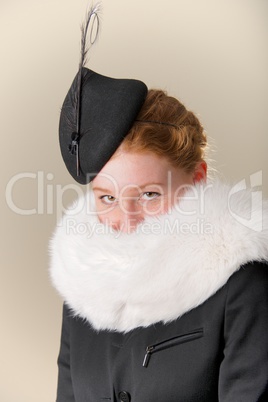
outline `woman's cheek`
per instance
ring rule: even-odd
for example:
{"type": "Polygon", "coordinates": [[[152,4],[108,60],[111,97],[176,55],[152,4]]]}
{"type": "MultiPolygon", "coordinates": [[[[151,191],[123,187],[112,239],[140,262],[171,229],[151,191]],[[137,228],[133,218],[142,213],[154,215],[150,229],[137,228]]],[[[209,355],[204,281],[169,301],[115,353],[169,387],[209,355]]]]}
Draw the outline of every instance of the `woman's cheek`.
{"type": "Polygon", "coordinates": [[[115,206],[111,204],[112,205],[108,205],[103,202],[104,201],[98,200],[96,202],[96,211],[100,221],[103,222],[106,220],[111,218],[115,213],[115,206]]]}

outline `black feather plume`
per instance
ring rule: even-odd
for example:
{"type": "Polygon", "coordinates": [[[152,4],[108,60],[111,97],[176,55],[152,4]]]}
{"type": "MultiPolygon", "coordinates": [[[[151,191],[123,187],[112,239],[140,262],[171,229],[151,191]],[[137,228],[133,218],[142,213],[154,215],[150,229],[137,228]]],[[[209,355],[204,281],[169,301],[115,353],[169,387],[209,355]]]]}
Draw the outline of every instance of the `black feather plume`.
{"type": "Polygon", "coordinates": [[[98,2],[96,5],[91,7],[87,14],[85,22],[81,27],[81,33],[82,31],[81,40],[81,56],[79,66],[77,88],[77,132],[79,135],[80,123],[80,107],[81,101],[80,103],[82,84],[82,70],[85,65],[87,61],[87,56],[89,49],[96,41],[98,36],[99,30],[99,17],[98,13],[100,10],[100,6],[98,2]],[[90,25],[90,36],[89,44],[88,46],[87,36],[89,27],[90,25]],[[96,29],[96,33],[94,33],[94,29],[96,29]],[[96,28],[94,27],[97,23],[96,28]]]}
{"type": "Polygon", "coordinates": [[[81,52],[80,56],[79,69],[74,82],[71,88],[71,102],[66,105],[62,111],[64,116],[65,121],[72,133],[71,140],[69,144],[69,150],[71,154],[76,155],[77,175],[78,177],[80,175],[79,156],[79,141],[81,137],[80,123],[81,107],[81,97],[83,82],[83,69],[87,61],[88,52],[91,46],[96,42],[99,32],[99,21],[100,3],[95,4],[97,5],[91,7],[87,13],[85,20],[81,27],[81,52]]]}

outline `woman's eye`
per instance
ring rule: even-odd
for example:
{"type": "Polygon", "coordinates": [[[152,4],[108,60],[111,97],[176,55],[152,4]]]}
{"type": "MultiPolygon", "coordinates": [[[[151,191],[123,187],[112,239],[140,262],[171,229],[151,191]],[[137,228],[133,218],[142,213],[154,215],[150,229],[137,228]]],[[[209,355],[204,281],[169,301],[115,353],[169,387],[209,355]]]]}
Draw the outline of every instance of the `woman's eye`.
{"type": "Polygon", "coordinates": [[[99,197],[102,202],[106,204],[111,204],[115,202],[116,200],[116,198],[110,195],[104,195],[99,197]]]}
{"type": "Polygon", "coordinates": [[[160,195],[160,193],[156,192],[146,192],[142,194],[140,198],[141,199],[146,201],[155,199],[159,197],[160,195]]]}

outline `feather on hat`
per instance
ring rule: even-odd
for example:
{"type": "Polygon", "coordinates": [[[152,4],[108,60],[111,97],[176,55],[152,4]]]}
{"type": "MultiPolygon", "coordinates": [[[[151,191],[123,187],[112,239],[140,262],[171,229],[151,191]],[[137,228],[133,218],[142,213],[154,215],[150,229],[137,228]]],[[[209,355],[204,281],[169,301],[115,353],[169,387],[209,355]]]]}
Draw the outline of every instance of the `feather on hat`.
{"type": "Polygon", "coordinates": [[[87,32],[91,23],[90,38],[90,44],[95,43],[99,30],[99,5],[89,9],[85,22],[82,27],[81,48],[81,57],[79,65],[79,69],[67,94],[63,104],[60,117],[59,132],[60,147],[63,159],[69,172],[75,180],[81,184],[87,184],[94,178],[111,157],[127,134],[136,118],[143,104],[148,91],[146,85],[139,80],[110,78],[99,74],[85,67],[88,50],[87,43],[87,32]],[[92,32],[93,28],[92,21],[97,25],[95,37],[92,41],[92,32]]]}

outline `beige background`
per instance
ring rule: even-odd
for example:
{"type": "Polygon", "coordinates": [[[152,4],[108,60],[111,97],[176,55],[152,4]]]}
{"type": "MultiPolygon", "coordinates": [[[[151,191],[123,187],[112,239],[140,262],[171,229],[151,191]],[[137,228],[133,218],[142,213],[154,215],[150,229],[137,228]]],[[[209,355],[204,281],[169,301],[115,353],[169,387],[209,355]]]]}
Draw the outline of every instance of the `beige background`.
{"type": "MultiPolygon", "coordinates": [[[[45,402],[54,400],[57,374],[56,362],[59,344],[61,317],[61,301],[49,283],[47,243],[56,223],[56,204],[60,205],[62,191],[65,206],[76,195],[76,191],[62,187],[74,183],[66,171],[60,156],[57,133],[60,108],[64,97],[77,70],[80,34],[79,26],[85,14],[87,0],[0,0],[1,72],[0,76],[1,144],[1,178],[4,192],[8,188],[8,199],[1,197],[1,301],[0,305],[1,329],[0,400],[4,402],[45,402]],[[29,175],[14,182],[12,193],[13,207],[9,196],[12,177],[19,174],[29,175]],[[25,216],[15,212],[15,206],[22,210],[39,209],[25,216]]],[[[214,165],[224,177],[236,181],[246,179],[247,185],[251,174],[263,170],[263,191],[268,196],[267,177],[268,77],[268,1],[261,0],[103,0],[102,26],[99,42],[92,51],[88,66],[105,75],[143,79],[149,87],[161,87],[180,98],[199,115],[205,126],[214,148],[214,165]]]]}

